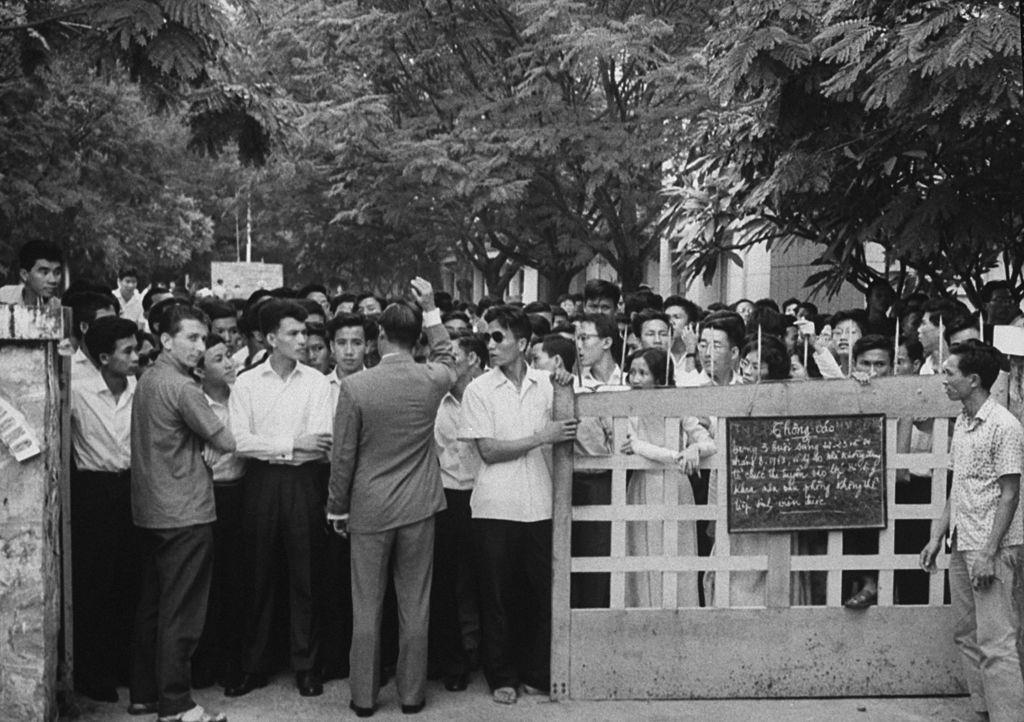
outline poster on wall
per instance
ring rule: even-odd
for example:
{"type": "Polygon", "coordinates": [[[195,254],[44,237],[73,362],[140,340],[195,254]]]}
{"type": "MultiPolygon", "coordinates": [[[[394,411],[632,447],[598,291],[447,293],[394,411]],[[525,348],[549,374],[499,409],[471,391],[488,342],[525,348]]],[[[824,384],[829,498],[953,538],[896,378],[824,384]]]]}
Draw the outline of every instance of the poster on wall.
{"type": "Polygon", "coordinates": [[[282,264],[233,262],[211,262],[211,287],[217,295],[222,295],[227,298],[246,298],[256,290],[277,288],[284,286],[282,264]]]}
{"type": "Polygon", "coordinates": [[[0,439],[18,462],[24,462],[40,454],[41,450],[38,440],[32,430],[24,416],[5,399],[0,398],[0,439]]]}

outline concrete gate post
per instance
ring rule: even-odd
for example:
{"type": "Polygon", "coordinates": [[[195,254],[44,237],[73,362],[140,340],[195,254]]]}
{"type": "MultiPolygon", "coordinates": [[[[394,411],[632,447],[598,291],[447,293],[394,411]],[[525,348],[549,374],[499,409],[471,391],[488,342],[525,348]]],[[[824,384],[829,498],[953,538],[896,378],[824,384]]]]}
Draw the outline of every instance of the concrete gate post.
{"type": "Polygon", "coordinates": [[[62,591],[61,507],[66,487],[66,382],[65,361],[57,352],[58,342],[65,336],[62,312],[0,305],[0,719],[9,722],[55,720],[62,591]]]}

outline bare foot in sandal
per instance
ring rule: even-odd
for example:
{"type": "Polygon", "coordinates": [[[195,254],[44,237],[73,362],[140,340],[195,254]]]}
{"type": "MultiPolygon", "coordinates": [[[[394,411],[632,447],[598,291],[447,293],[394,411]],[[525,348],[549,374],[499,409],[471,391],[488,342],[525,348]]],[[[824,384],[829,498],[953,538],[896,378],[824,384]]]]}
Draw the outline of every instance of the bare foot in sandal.
{"type": "Polygon", "coordinates": [[[515,704],[517,701],[517,691],[512,687],[501,687],[494,690],[492,696],[494,702],[501,704],[508,705],[515,704]]]}

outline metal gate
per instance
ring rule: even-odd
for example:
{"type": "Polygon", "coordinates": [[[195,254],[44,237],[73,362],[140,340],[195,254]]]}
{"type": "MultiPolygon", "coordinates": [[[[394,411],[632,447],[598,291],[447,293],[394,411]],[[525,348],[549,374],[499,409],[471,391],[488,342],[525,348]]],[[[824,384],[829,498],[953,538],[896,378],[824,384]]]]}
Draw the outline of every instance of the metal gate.
{"type": "Polygon", "coordinates": [[[937,562],[941,572],[928,577],[927,603],[903,604],[894,596],[894,575],[919,568],[917,551],[896,554],[896,537],[908,523],[923,524],[941,514],[946,496],[949,433],[960,406],[947,400],[938,377],[880,378],[863,387],[853,381],[769,383],[756,385],[581,394],[574,397],[571,388],[556,388],[554,417],[600,417],[613,419],[615,450],[621,447],[629,418],[650,417],[665,421],[665,447],[676,448],[680,416],[712,417],[718,453],[708,460],[718,499],[704,505],[679,503],[674,481],[666,475],[663,499],[647,504],[627,504],[626,489],[629,470],[659,467],[634,455],[573,458],[571,443],[555,448],[554,556],[552,647],[552,697],[582,699],[645,699],[923,695],[959,694],[964,690],[952,637],[950,610],[944,600],[948,561],[943,553],[937,562]],[[727,533],[726,424],[728,417],[879,414],[886,416],[886,484],[888,523],[879,533],[878,554],[844,553],[842,531],[829,531],[815,554],[803,554],[789,532],[766,534],[756,546],[727,533]],[[571,506],[573,467],[612,471],[611,504],[597,506],[571,506]],[[604,573],[610,575],[610,609],[570,609],[571,574],[604,573]],[[572,521],[610,522],[612,551],[608,557],[571,557],[572,521]],[[843,607],[843,572],[877,571],[879,593],[877,605],[857,612],[843,607]],[[896,470],[927,466],[932,470],[930,503],[896,503],[896,470]],[[897,420],[934,418],[931,453],[897,452],[897,420]],[[677,554],[679,529],[702,520],[714,523],[714,555],[677,554]],[[661,525],[663,555],[627,555],[627,525],[651,522],[661,525]],[[647,608],[627,608],[627,574],[660,573],[662,594],[647,608]],[[715,607],[680,606],[679,580],[690,586],[699,572],[712,579],[715,607]],[[763,598],[757,606],[738,608],[731,599],[734,579],[761,574],[763,598]],[[803,606],[794,589],[813,573],[825,580],[821,605],[803,606]]]}

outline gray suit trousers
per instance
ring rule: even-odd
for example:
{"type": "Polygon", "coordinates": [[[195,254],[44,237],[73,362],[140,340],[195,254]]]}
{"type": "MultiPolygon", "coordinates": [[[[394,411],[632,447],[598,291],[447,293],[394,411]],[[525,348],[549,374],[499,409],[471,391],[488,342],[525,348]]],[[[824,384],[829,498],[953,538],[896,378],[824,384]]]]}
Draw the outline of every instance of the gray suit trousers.
{"type": "Polygon", "coordinates": [[[350,677],[351,699],[357,706],[370,708],[376,705],[380,684],[380,630],[389,559],[393,559],[393,572],[398,605],[399,625],[399,652],[396,681],[400,704],[415,705],[424,701],[427,669],[428,631],[434,540],[434,516],[424,520],[383,532],[351,535],[351,570],[353,609],[353,632],[350,656],[350,677]]]}

